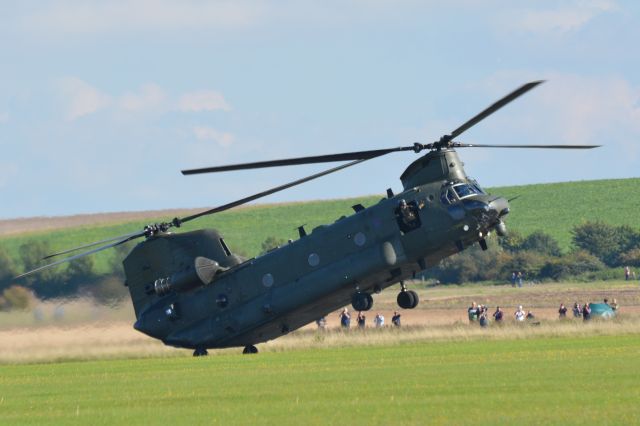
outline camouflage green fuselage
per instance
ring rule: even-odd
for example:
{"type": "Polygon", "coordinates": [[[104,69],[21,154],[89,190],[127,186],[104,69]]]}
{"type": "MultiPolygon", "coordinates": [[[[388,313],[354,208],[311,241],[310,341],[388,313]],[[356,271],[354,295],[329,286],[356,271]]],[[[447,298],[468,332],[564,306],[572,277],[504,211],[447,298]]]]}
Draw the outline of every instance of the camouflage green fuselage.
{"type": "Polygon", "coordinates": [[[354,292],[375,293],[436,264],[441,260],[484,238],[491,229],[502,225],[501,218],[508,213],[508,201],[484,193],[475,182],[468,180],[456,151],[450,149],[430,152],[412,163],[401,177],[405,191],[364,209],[354,208],[355,213],[314,229],[309,234],[256,258],[243,261],[230,253],[216,230],[203,230],[179,234],[162,234],[139,244],[123,262],[137,317],[135,328],[172,346],[191,348],[216,348],[252,345],[281,336],[349,303],[354,292]],[[204,283],[192,272],[194,261],[198,257],[212,260],[214,278],[204,283]],[[174,275],[175,285],[164,292],[154,292],[152,284],[158,279],[174,275]],[[407,225],[399,208],[400,200],[405,200],[419,218],[407,225]]]}

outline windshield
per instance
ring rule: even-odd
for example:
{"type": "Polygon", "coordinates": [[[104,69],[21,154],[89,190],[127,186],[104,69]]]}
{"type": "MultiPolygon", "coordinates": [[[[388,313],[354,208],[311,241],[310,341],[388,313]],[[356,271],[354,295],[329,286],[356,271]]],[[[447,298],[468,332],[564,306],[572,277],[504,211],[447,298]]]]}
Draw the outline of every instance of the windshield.
{"type": "Polygon", "coordinates": [[[475,186],[464,183],[462,184],[458,184],[453,186],[453,188],[460,199],[464,199],[464,198],[483,193],[475,186]]]}
{"type": "Polygon", "coordinates": [[[486,194],[486,193],[481,187],[478,182],[474,179],[470,179],[469,184],[475,188],[478,192],[480,194],[486,194]]]}

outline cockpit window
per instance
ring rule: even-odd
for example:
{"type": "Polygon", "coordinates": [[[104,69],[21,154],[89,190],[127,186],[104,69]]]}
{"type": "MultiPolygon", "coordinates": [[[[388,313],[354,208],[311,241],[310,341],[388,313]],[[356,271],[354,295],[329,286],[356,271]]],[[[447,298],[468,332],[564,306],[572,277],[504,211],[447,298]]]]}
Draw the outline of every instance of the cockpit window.
{"type": "Polygon", "coordinates": [[[460,183],[450,186],[444,190],[441,194],[441,202],[444,204],[452,204],[462,199],[473,196],[473,195],[484,194],[484,191],[474,182],[470,183],[460,183]]]}
{"type": "Polygon", "coordinates": [[[475,179],[471,179],[469,182],[469,184],[473,186],[478,192],[480,194],[486,194],[486,193],[475,179]]]}
{"type": "Polygon", "coordinates": [[[453,188],[460,199],[461,199],[474,195],[479,194],[479,192],[474,186],[464,183],[466,184],[458,184],[453,186],[453,188]]]}

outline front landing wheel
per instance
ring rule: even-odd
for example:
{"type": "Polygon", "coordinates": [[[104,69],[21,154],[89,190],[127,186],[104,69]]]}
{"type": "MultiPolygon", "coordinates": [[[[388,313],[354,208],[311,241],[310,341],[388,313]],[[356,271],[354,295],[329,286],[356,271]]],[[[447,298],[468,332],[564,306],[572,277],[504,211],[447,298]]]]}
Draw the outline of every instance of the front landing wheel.
{"type": "Polygon", "coordinates": [[[243,351],[243,354],[254,354],[258,353],[258,349],[254,346],[253,345],[249,345],[245,347],[243,351]]]}
{"type": "Polygon", "coordinates": [[[207,352],[206,348],[196,348],[194,351],[193,356],[196,357],[203,356],[207,356],[208,354],[208,350],[207,352]]]}

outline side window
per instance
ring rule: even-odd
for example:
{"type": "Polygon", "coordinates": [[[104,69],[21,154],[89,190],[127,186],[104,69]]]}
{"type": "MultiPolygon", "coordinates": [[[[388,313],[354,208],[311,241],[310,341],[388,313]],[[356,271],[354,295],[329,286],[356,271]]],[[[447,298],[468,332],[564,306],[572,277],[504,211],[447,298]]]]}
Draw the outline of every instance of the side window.
{"type": "Polygon", "coordinates": [[[400,229],[405,234],[419,228],[421,226],[421,222],[419,214],[419,209],[415,201],[407,202],[404,206],[402,204],[396,208],[395,213],[397,222],[400,229]]]}

